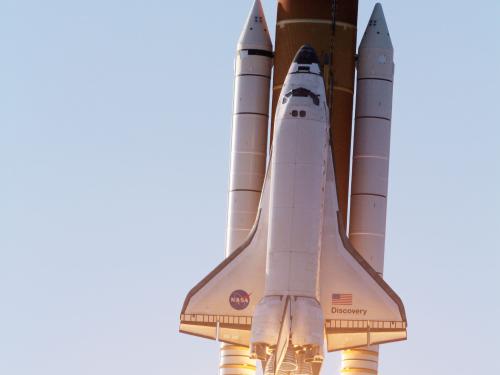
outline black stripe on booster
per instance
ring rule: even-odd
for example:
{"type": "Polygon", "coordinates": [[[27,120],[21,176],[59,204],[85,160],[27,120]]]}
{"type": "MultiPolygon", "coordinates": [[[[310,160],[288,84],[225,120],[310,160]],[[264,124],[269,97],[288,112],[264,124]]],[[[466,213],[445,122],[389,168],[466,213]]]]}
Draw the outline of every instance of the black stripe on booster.
{"type": "Polygon", "coordinates": [[[351,195],[354,196],[369,196],[382,198],[387,199],[387,195],[376,194],[372,193],[355,193],[351,195]]]}
{"type": "Polygon", "coordinates": [[[243,189],[233,189],[235,190],[230,190],[230,192],[249,192],[260,193],[263,191],[259,190],[243,189]]]}
{"type": "Polygon", "coordinates": [[[270,80],[272,78],[269,76],[258,74],[239,74],[235,76],[240,77],[250,76],[255,77],[260,77],[265,78],[270,80]]]}
{"type": "Polygon", "coordinates": [[[261,56],[272,58],[274,57],[274,53],[270,51],[268,51],[257,49],[249,49],[244,51],[247,51],[248,55],[261,56]]]}
{"type": "Polygon", "coordinates": [[[372,80],[381,81],[390,82],[388,83],[393,83],[393,81],[388,79],[378,78],[364,77],[366,78],[358,78],[357,81],[372,80]]]}
{"type": "Polygon", "coordinates": [[[391,120],[390,118],[375,116],[358,116],[354,118],[357,119],[378,119],[385,120],[390,122],[391,120]]]}
{"type": "Polygon", "coordinates": [[[253,112],[238,112],[233,114],[234,115],[256,115],[260,116],[269,117],[268,114],[259,113],[253,112]]]}

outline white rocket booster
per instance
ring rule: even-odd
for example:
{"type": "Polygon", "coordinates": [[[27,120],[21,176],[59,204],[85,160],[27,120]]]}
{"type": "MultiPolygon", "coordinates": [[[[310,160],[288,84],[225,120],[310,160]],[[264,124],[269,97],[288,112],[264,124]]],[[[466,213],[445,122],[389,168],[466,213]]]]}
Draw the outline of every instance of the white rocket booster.
{"type": "Polygon", "coordinates": [[[256,0],[253,6],[238,42],[235,66],[233,122],[228,219],[226,254],[228,255],[238,247],[245,240],[255,220],[265,174],[266,166],[269,108],[270,82],[271,78],[273,49],[262,7],[260,0],[256,0]]]}
{"type": "Polygon", "coordinates": [[[351,195],[351,207],[350,238],[352,242],[365,258],[379,273],[383,273],[386,219],[391,123],[394,69],[393,54],[393,47],[381,5],[377,4],[374,9],[367,28],[359,48],[356,108],[355,123],[355,133],[353,155],[353,171],[351,195]]]}
{"type": "MultiPolygon", "coordinates": [[[[350,239],[352,244],[379,274],[383,274],[385,240],[390,141],[394,69],[393,55],[394,51],[381,4],[376,4],[359,48],[357,72],[357,90],[351,197],[350,226],[350,239]]],[[[359,374],[372,374],[378,370],[378,346],[342,353],[342,368],[347,373],[349,369],[356,368],[359,374]]]]}
{"type": "Polygon", "coordinates": [[[354,248],[347,238],[339,212],[329,130],[329,123],[324,84],[316,55],[311,48],[305,46],[298,53],[291,67],[279,99],[275,124],[276,128],[269,168],[265,178],[256,221],[248,237],[230,256],[189,292],[181,312],[180,332],[218,340],[234,345],[249,347],[253,356],[263,361],[266,374],[318,374],[323,358],[323,345],[326,337],[327,351],[333,351],[406,339],[406,317],[402,301],[354,248]]]}
{"type": "MultiPolygon", "coordinates": [[[[255,221],[266,169],[269,105],[269,99],[273,49],[266,21],[260,0],[256,0],[253,5],[238,41],[235,63],[234,94],[230,176],[229,181],[229,198],[226,249],[226,256],[230,255],[247,237],[255,221]]],[[[228,344],[221,344],[219,375],[251,375],[256,373],[255,359],[250,358],[249,348],[228,344]]]]}

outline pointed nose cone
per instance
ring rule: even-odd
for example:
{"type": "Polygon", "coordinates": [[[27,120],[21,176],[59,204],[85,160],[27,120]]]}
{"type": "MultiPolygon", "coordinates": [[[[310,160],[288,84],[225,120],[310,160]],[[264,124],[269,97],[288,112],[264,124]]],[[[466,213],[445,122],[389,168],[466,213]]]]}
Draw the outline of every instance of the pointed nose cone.
{"type": "Polygon", "coordinates": [[[306,44],[301,47],[297,53],[294,59],[294,63],[301,64],[318,64],[319,66],[319,60],[315,51],[312,47],[306,44]]]}
{"type": "Polygon", "coordinates": [[[265,17],[261,2],[260,0],[255,0],[246,22],[238,43],[238,50],[247,50],[252,49],[261,50],[269,52],[272,52],[273,48],[265,17]]]}
{"type": "Polygon", "coordinates": [[[368,25],[366,29],[359,48],[373,48],[388,49],[392,50],[393,47],[388,28],[382,7],[380,3],[377,3],[374,8],[368,25]]]}

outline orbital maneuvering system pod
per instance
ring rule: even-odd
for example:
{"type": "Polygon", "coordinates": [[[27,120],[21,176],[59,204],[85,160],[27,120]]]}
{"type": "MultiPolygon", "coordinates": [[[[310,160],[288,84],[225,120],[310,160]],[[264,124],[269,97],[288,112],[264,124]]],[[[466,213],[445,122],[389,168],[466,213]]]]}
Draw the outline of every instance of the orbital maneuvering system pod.
{"type": "MultiPolygon", "coordinates": [[[[348,362],[359,364],[360,373],[377,373],[377,345],[407,339],[407,322],[404,306],[400,298],[382,278],[383,266],[392,87],[394,68],[392,47],[380,4],[376,6],[359,52],[350,231],[352,241],[347,237],[345,225],[345,162],[341,166],[341,177],[337,174],[335,129],[331,122],[334,89],[325,84],[325,63],[312,46],[304,44],[292,59],[276,101],[270,151],[267,155],[269,100],[273,59],[272,46],[260,1],[256,0],[239,41],[236,62],[233,128],[226,259],[194,287],[186,296],[180,319],[180,332],[222,342],[221,374],[250,375],[255,372],[255,360],[261,360],[264,375],[319,375],[325,352],[361,348],[349,357],[344,355],[342,372],[350,370],[348,362]],[[359,357],[360,352],[376,353],[370,360],[359,357]]],[[[296,0],[297,14],[308,9],[306,0],[296,0]]],[[[281,11],[285,12],[290,1],[280,1],[281,11]]],[[[286,20],[300,25],[299,18],[286,20]]],[[[303,18],[311,23],[315,18],[303,18]]]]}

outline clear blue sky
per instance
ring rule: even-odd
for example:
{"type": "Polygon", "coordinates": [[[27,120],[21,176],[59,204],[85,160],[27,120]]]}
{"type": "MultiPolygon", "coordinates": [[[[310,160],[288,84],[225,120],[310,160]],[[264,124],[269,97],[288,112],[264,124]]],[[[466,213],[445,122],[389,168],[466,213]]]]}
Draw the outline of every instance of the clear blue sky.
{"type": "MultiPolygon", "coordinates": [[[[222,259],[224,253],[234,48],[251,1],[105,0],[3,0],[0,4],[0,374],[17,375],[112,375],[217,374],[218,344],[177,334],[178,316],[185,293],[222,259]]],[[[500,134],[498,117],[500,77],[500,1],[488,0],[477,3],[460,0],[387,1],[383,3],[396,50],[396,76],[388,221],[386,278],[405,300],[410,325],[408,342],[384,346],[380,374],[393,375],[500,373],[498,358],[500,262],[500,134]]],[[[360,37],[375,1],[360,0],[360,37]]],[[[335,374],[339,356],[330,355],[323,374],[335,374]]],[[[271,29],[275,19],[275,1],[264,1],[271,29]]]]}

